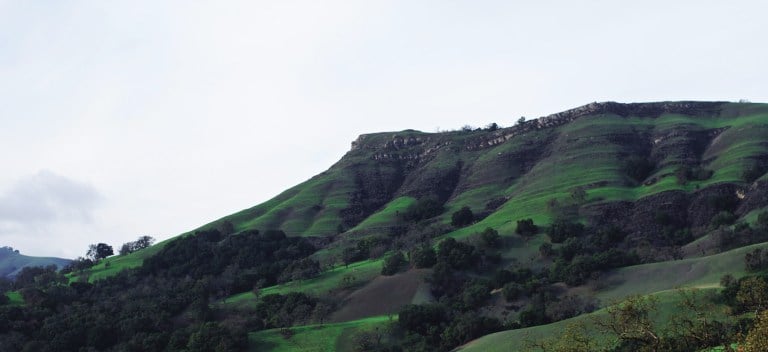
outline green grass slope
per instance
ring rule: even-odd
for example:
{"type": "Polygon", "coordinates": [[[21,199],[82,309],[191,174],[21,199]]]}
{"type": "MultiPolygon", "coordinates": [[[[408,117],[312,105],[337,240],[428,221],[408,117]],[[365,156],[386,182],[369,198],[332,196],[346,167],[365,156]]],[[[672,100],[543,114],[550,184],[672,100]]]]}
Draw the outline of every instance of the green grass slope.
{"type": "Polygon", "coordinates": [[[303,326],[292,328],[293,335],[289,338],[284,337],[278,328],[249,334],[249,351],[256,352],[266,351],[281,352],[298,352],[355,351],[353,343],[353,337],[356,332],[367,331],[385,330],[387,325],[392,322],[391,317],[381,316],[340,323],[328,324],[319,324],[303,326]]]}

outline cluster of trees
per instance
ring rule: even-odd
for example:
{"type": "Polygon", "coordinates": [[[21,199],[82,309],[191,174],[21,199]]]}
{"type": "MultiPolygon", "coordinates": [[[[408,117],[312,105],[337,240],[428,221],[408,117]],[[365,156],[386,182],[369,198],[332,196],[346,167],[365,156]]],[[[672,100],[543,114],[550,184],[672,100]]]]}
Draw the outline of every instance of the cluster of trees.
{"type": "MultiPolygon", "coordinates": [[[[730,346],[731,342],[737,341],[742,327],[730,321],[714,319],[711,315],[713,307],[712,298],[695,289],[678,290],[679,299],[674,315],[662,320],[658,299],[653,296],[632,296],[619,303],[609,306],[604,314],[598,315],[590,320],[569,324],[561,334],[535,341],[526,341],[525,349],[529,351],[561,352],[574,351],[699,351],[718,346],[730,346]]],[[[757,349],[745,349],[749,351],[765,351],[764,347],[757,349]]]]}
{"type": "Polygon", "coordinates": [[[745,266],[748,271],[754,272],[763,270],[768,269],[768,251],[761,248],[758,248],[745,254],[745,266]]]}
{"type": "Polygon", "coordinates": [[[422,220],[428,219],[441,214],[444,212],[444,208],[441,202],[433,198],[423,198],[410,205],[400,215],[405,222],[418,222],[422,220]]]}
{"type": "Polygon", "coordinates": [[[144,235],[139,237],[136,241],[127,242],[123,244],[120,248],[119,253],[121,255],[126,255],[151,246],[155,241],[154,237],[144,235]]]}
{"type": "Polygon", "coordinates": [[[215,278],[222,296],[249,291],[257,284],[263,287],[273,285],[282,281],[307,279],[318,275],[320,271],[319,265],[316,261],[306,258],[317,250],[306,239],[286,236],[281,230],[267,230],[262,233],[256,230],[245,231],[236,235],[225,236],[217,229],[197,231],[194,236],[187,236],[169,243],[157,254],[145,260],[141,270],[142,274],[166,277],[182,277],[189,276],[195,279],[211,276],[215,278]]]}
{"type": "Polygon", "coordinates": [[[169,243],[154,256],[146,259],[142,267],[124,270],[112,277],[91,283],[84,281],[72,282],[54,267],[23,269],[11,288],[19,291],[26,305],[0,306],[0,344],[3,350],[40,350],[63,351],[115,350],[138,351],[231,351],[244,349],[247,344],[246,332],[307,321],[308,317],[327,315],[330,309],[313,298],[301,295],[271,295],[262,297],[261,302],[253,312],[240,313],[215,311],[210,307],[210,299],[277,283],[281,278],[294,278],[315,275],[320,269],[307,258],[316,249],[304,239],[287,237],[280,231],[251,231],[225,237],[217,230],[208,230],[189,235],[169,243]]]}
{"type": "Polygon", "coordinates": [[[563,281],[570,286],[582,284],[594,274],[603,271],[615,268],[639,263],[640,259],[634,252],[626,252],[616,247],[624,238],[625,234],[617,227],[586,228],[581,224],[564,220],[557,220],[548,228],[547,232],[553,243],[562,243],[561,247],[554,249],[550,244],[545,244],[540,247],[540,253],[550,257],[553,261],[548,277],[553,281],[563,281]]]}
{"type": "Polygon", "coordinates": [[[448,351],[460,345],[478,337],[501,330],[504,326],[496,319],[481,316],[474,312],[460,312],[446,304],[427,304],[425,305],[407,305],[399,313],[398,325],[405,332],[404,349],[410,351],[448,351]]]}
{"type": "MultiPolygon", "coordinates": [[[[433,267],[433,272],[428,280],[431,284],[432,292],[440,303],[423,305],[408,305],[400,311],[398,325],[405,335],[401,348],[410,351],[447,351],[482,335],[501,330],[504,325],[497,319],[478,315],[476,310],[487,303],[493,286],[491,280],[480,278],[476,274],[484,269],[499,263],[498,253],[490,253],[471,244],[451,238],[439,242],[436,250],[431,246],[422,246],[411,251],[411,264],[416,267],[433,267]]],[[[487,229],[485,237],[492,242],[497,240],[498,233],[492,229],[487,229]]]]}

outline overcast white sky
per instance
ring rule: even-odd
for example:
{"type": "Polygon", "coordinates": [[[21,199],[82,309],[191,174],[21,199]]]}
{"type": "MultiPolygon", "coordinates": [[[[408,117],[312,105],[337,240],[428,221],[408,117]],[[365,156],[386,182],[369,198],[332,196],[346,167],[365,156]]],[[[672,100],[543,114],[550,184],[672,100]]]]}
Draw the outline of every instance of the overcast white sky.
{"type": "Polygon", "coordinates": [[[350,142],[362,133],[411,129],[430,131],[496,123],[510,125],[521,116],[538,117],[594,101],[737,100],[768,101],[768,32],[767,7],[758,1],[530,1],[528,6],[519,1],[52,1],[0,0],[0,205],[0,245],[11,245],[27,255],[83,256],[89,243],[106,242],[116,246],[145,234],[164,239],[265,200],[329,167],[349,149],[350,142]]]}

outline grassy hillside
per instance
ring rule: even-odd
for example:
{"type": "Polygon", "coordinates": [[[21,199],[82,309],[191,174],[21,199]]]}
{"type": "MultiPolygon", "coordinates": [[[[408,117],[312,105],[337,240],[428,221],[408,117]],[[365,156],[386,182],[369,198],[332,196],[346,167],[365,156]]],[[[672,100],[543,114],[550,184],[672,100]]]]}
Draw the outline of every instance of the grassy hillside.
{"type": "MultiPolygon", "coordinates": [[[[596,300],[599,307],[636,293],[661,297],[665,314],[671,314],[675,300],[669,294],[675,287],[696,287],[717,290],[722,275],[745,276],[745,254],[756,249],[768,249],[763,226],[759,218],[768,207],[768,105],[707,102],[664,102],[643,104],[596,103],[505,128],[426,133],[411,130],[361,135],[342,159],[327,170],[265,202],[207,224],[198,229],[132,254],[109,258],[82,273],[93,283],[129,268],[149,266],[186,286],[197,280],[204,299],[185,298],[199,306],[208,301],[215,314],[244,316],[220,318],[227,323],[248,319],[265,299],[305,299],[301,319],[268,323],[267,328],[292,323],[293,336],[286,340],[283,329],[269,329],[248,335],[252,350],[350,350],[354,333],[386,326],[390,316],[408,303],[443,302],[449,310],[439,328],[454,334],[445,338],[465,342],[455,331],[462,318],[479,325],[468,317],[466,310],[510,324],[518,321],[547,287],[553,287],[547,299],[556,301],[568,294],[596,300]],[[315,248],[299,263],[272,263],[271,281],[265,288],[251,270],[263,242],[246,242],[260,234],[278,230],[315,248]],[[524,297],[506,299],[502,286],[492,282],[500,271],[529,269],[524,297]],[[556,241],[545,230],[557,220],[586,225],[587,232],[556,241]],[[440,269],[414,269],[415,256],[426,248],[438,249],[440,269]],[[330,324],[311,325],[314,303],[331,301],[330,324]],[[400,250],[405,256],[398,275],[381,276],[390,256],[400,250]],[[452,214],[469,206],[475,219],[465,224],[452,224],[452,214]],[[532,234],[518,234],[518,220],[530,219],[540,228],[532,234]],[[449,254],[441,253],[440,242],[450,238],[462,240],[449,254]],[[571,282],[569,273],[592,265],[601,269],[586,269],[588,276],[571,282]],[[498,232],[499,240],[486,242],[479,234],[489,228],[498,232]],[[203,268],[185,267],[184,256],[194,257],[203,268]],[[479,303],[462,291],[474,289],[477,297],[495,293],[479,303]],[[230,250],[238,243],[252,246],[247,253],[230,250]],[[180,256],[166,261],[155,260],[158,254],[180,256]],[[178,237],[195,240],[175,247],[178,237]],[[245,242],[229,241],[238,235],[245,242]],[[225,257],[236,252],[239,259],[225,257]],[[197,238],[196,231],[209,231],[197,238]],[[465,257],[471,264],[458,264],[465,257]]],[[[567,321],[492,334],[465,346],[469,350],[515,350],[523,336],[546,336],[566,325],[567,321]]],[[[292,246],[274,257],[297,252],[292,246]]]]}

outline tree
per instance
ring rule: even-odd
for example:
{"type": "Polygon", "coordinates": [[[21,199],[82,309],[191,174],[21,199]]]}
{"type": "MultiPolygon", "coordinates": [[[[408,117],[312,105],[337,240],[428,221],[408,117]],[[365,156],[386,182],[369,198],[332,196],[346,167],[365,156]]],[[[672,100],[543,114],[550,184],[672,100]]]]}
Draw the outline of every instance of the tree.
{"type": "Polygon", "coordinates": [[[382,267],[381,274],[388,276],[396,274],[401,268],[406,261],[404,256],[402,252],[399,251],[391,255],[386,258],[382,267]]]}
{"type": "Polygon", "coordinates": [[[748,333],[745,340],[744,352],[755,352],[768,351],[768,309],[758,314],[754,327],[748,333]]]}
{"type": "Polygon", "coordinates": [[[737,302],[745,309],[757,312],[768,308],[768,283],[761,277],[749,277],[742,280],[739,285],[739,289],[736,295],[737,302]]]}
{"type": "Polygon", "coordinates": [[[437,261],[435,250],[430,246],[422,246],[422,247],[414,249],[411,254],[411,261],[413,265],[417,268],[429,268],[435,265],[437,261]]]}
{"type": "Polygon", "coordinates": [[[465,206],[452,214],[452,219],[451,224],[456,227],[462,227],[471,224],[475,218],[473,213],[468,206],[465,206]]]}
{"type": "Polygon", "coordinates": [[[492,132],[498,130],[499,128],[498,124],[494,122],[495,123],[490,123],[490,124],[486,126],[486,129],[492,132]]]}
{"type": "Polygon", "coordinates": [[[99,243],[97,244],[91,244],[87,253],[86,256],[94,261],[98,261],[114,254],[112,246],[104,243],[99,243]]]}
{"type": "Polygon", "coordinates": [[[497,247],[501,245],[501,237],[495,229],[488,227],[479,235],[481,239],[486,246],[493,247],[497,247]]]}
{"type": "Polygon", "coordinates": [[[141,236],[135,241],[124,243],[121,247],[119,251],[119,255],[126,255],[145,248],[149,247],[153,244],[155,240],[153,237],[144,235],[146,236],[141,236]]]}
{"type": "Polygon", "coordinates": [[[658,302],[657,298],[650,296],[646,297],[640,296],[630,296],[625,301],[608,307],[606,316],[595,318],[595,324],[599,330],[615,337],[619,343],[630,346],[636,351],[658,351],[661,340],[661,336],[654,326],[652,317],[658,313],[657,308],[658,302]]]}
{"type": "Polygon", "coordinates": [[[517,120],[517,125],[519,126],[524,124],[526,120],[526,117],[522,116],[517,120]]]}
{"type": "Polygon", "coordinates": [[[583,186],[578,186],[571,191],[571,198],[578,204],[584,203],[586,201],[587,193],[583,186]]]}
{"type": "Polygon", "coordinates": [[[517,220],[517,224],[516,233],[522,236],[532,236],[538,232],[538,227],[534,224],[533,220],[529,218],[530,219],[525,219],[517,220]]]}

